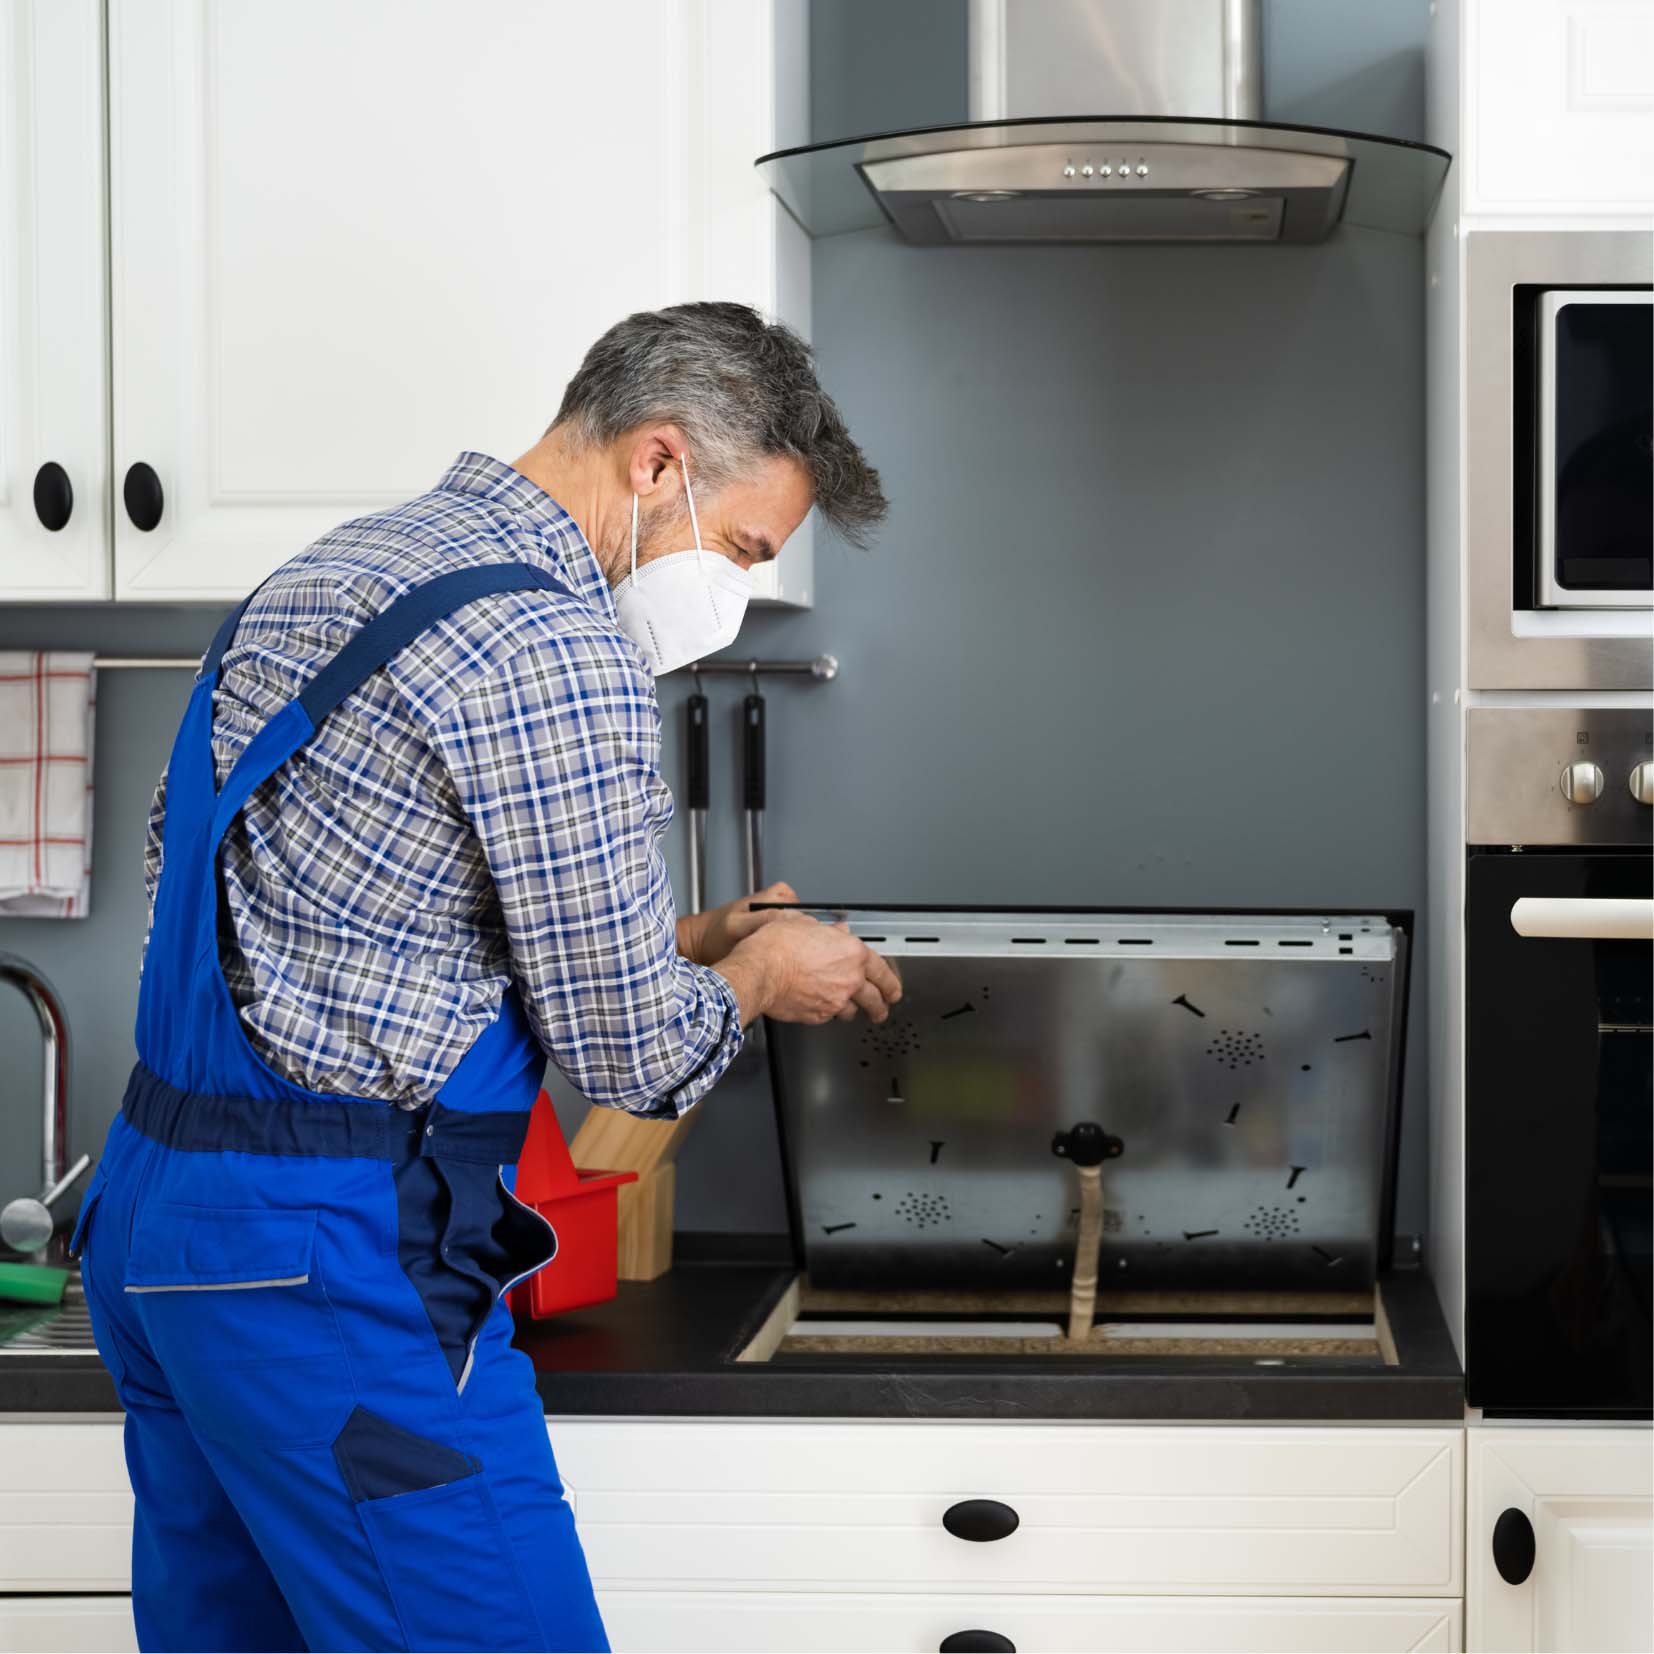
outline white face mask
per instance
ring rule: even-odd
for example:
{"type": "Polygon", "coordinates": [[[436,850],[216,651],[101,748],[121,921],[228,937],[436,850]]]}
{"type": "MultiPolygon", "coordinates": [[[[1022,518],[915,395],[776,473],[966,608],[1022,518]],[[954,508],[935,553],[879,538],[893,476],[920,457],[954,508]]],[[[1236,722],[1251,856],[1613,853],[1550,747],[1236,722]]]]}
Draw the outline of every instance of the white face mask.
{"type": "Polygon", "coordinates": [[[620,627],[641,647],[657,677],[728,646],[738,633],[751,590],[750,572],[719,554],[704,551],[685,459],[680,458],[695,543],[694,548],[652,559],[640,570],[637,563],[638,495],[633,495],[630,573],[615,587],[614,598],[620,627]]]}

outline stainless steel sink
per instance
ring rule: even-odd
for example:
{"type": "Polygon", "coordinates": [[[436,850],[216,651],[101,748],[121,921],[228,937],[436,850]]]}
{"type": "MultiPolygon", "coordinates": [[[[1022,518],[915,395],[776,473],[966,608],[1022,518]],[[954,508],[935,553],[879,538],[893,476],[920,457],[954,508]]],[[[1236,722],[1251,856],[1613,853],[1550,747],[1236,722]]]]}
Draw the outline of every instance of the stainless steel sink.
{"type": "Polygon", "coordinates": [[[0,1358],[16,1355],[96,1355],[96,1348],[84,1292],[78,1270],[73,1270],[66,1285],[63,1301],[57,1306],[30,1306],[0,1301],[0,1358]]]}

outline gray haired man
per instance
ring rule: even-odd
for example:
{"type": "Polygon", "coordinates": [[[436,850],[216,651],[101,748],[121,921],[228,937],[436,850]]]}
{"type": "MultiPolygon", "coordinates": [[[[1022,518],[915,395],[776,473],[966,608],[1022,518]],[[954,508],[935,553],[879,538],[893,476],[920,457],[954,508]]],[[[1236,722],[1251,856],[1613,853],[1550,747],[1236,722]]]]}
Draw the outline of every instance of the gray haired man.
{"type": "Polygon", "coordinates": [[[671,1120],[707,1095],[755,1018],[884,1020],[901,989],[890,967],[844,928],[738,903],[677,919],[661,852],[672,801],[661,776],[656,675],[733,639],[752,566],[777,555],[812,506],[852,540],[866,534],[886,502],[796,336],[736,304],[698,304],[626,318],[593,346],[546,435],[514,464],[467,452],[425,496],[339,527],[284,564],[221,629],[190,701],[171,773],[155,794],[146,861],[153,922],[139,1020],[140,1063],[107,1147],[84,1253],[99,1347],[122,1383],[138,1518],[134,1604],[145,1648],[601,1648],[604,1636],[550,1451],[531,1367],[511,1346],[503,1292],[552,1260],[556,1239],[507,1187],[546,1058],[593,1103],[671,1120]],[[304,1259],[251,1255],[303,1230],[304,1259]]]}

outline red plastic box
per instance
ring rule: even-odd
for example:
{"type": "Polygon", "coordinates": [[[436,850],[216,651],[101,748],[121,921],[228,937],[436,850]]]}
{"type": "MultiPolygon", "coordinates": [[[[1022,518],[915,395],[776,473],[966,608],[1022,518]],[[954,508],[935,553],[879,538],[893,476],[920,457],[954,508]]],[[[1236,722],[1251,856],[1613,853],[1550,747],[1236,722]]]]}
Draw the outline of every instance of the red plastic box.
{"type": "MultiPolygon", "coordinates": [[[[534,1105],[516,1176],[515,1197],[547,1219],[557,1233],[557,1256],[526,1283],[529,1314],[538,1319],[610,1300],[617,1294],[617,1191],[620,1185],[638,1180],[636,1171],[610,1172],[575,1168],[548,1096],[542,1090],[534,1105]]],[[[511,1293],[513,1311],[520,1309],[523,1287],[511,1293]]]]}

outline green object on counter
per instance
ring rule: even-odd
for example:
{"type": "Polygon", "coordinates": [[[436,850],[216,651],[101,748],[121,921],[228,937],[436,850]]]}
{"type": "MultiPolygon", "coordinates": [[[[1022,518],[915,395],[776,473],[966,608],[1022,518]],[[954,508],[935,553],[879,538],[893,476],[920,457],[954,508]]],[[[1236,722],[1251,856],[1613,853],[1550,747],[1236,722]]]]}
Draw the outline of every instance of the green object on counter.
{"type": "Polygon", "coordinates": [[[0,1262],[0,1299],[24,1303],[57,1304],[61,1302],[68,1277],[67,1270],[37,1265],[0,1262]]]}

